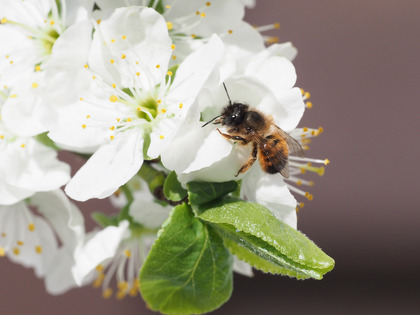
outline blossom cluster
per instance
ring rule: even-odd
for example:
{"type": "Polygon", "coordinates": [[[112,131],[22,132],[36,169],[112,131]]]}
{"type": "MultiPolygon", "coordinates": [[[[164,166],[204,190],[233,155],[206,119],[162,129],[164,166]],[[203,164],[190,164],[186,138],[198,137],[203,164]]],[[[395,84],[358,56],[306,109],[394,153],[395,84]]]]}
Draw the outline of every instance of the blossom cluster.
{"type": "MultiPolygon", "coordinates": [[[[236,177],[238,170],[250,157],[250,148],[224,138],[212,123],[202,129],[204,123],[219,115],[228,102],[224,84],[232,100],[246,104],[272,117],[275,124],[295,138],[305,150],[311,138],[321,133],[323,128],[296,128],[306,108],[310,108],[309,93],[295,86],[296,74],[292,61],[297,52],[291,43],[270,44],[273,40],[262,33],[266,30],[278,28],[278,23],[255,28],[243,20],[245,9],[256,4],[251,0],[210,1],[162,0],[92,1],[38,0],[12,1],[0,0],[0,125],[0,255],[35,270],[37,276],[44,278],[47,291],[58,295],[74,287],[90,283],[102,289],[104,297],[137,295],[139,286],[138,273],[174,204],[159,192],[161,185],[154,185],[152,180],[173,172],[183,188],[190,182],[225,182],[234,180],[241,183],[238,194],[242,199],[263,205],[278,219],[296,229],[298,208],[303,207],[302,198],[312,199],[312,195],[300,187],[314,185],[302,175],[308,171],[322,175],[328,160],[289,155],[290,178],[264,173],[258,163],[236,177]],[[113,217],[97,215],[100,228],[85,232],[84,216],[69,198],[80,201],[96,198],[110,198],[117,211],[113,217]],[[71,177],[69,164],[58,160],[57,151],[67,151],[85,158],[85,164],[71,177]],[[111,284],[115,277],[117,281],[116,291],[111,284]]],[[[234,257],[233,270],[252,276],[251,265],[234,257]]]]}

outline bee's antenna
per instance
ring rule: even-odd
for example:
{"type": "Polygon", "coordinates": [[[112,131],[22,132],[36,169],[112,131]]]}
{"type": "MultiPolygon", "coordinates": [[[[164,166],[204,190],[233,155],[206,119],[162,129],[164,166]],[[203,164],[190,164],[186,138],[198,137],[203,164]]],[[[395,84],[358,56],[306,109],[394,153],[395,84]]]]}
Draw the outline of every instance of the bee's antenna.
{"type": "Polygon", "coordinates": [[[225,83],[223,81],[223,85],[226,92],[227,96],[229,100],[229,105],[232,105],[232,102],[226,87],[225,83]]]}
{"type": "Polygon", "coordinates": [[[220,116],[217,116],[212,119],[204,124],[202,127],[206,127],[205,126],[213,121],[218,118],[222,116],[223,115],[218,115],[220,116]]]}

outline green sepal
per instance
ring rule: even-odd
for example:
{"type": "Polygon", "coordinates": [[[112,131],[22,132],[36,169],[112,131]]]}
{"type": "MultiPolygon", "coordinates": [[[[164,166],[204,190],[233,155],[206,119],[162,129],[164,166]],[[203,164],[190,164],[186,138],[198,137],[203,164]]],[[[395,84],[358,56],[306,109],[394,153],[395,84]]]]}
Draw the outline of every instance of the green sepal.
{"type": "MultiPolygon", "coordinates": [[[[326,254],[310,240],[300,232],[274,217],[268,209],[259,204],[247,202],[237,198],[227,197],[199,206],[196,210],[199,218],[212,224],[217,231],[224,237],[238,244],[248,251],[271,263],[277,265],[280,269],[288,269],[287,275],[299,278],[309,278],[322,279],[323,275],[334,268],[334,260],[326,254]]],[[[260,264],[263,271],[270,271],[267,267],[260,264]]],[[[252,263],[258,268],[258,261],[256,260],[252,263]]],[[[231,245],[230,247],[234,252],[235,248],[231,245]]]]}
{"type": "Polygon", "coordinates": [[[152,8],[156,10],[159,14],[163,14],[165,12],[165,8],[163,4],[162,0],[159,0],[157,4],[155,4],[156,0],[150,0],[147,6],[152,8]]]}
{"type": "Polygon", "coordinates": [[[53,149],[57,151],[61,149],[55,144],[55,142],[48,137],[47,132],[45,132],[40,134],[39,134],[34,137],[36,140],[44,145],[53,149]]]}
{"type": "Polygon", "coordinates": [[[213,229],[196,218],[188,205],[184,204],[174,208],[158,233],[158,237],[151,249],[139,275],[140,291],[143,298],[151,309],[166,314],[193,314],[209,312],[219,307],[229,299],[232,291],[232,256],[225,247],[221,238],[213,229]]]}
{"type": "Polygon", "coordinates": [[[103,213],[99,212],[93,212],[91,216],[93,220],[99,224],[100,226],[104,228],[110,226],[118,226],[119,221],[120,221],[118,216],[108,216],[103,213]]]}
{"type": "Polygon", "coordinates": [[[187,197],[187,190],[184,189],[179,181],[178,181],[176,173],[173,170],[166,178],[166,179],[163,186],[163,191],[166,198],[172,201],[177,202],[182,200],[187,197]]]}
{"type": "Polygon", "coordinates": [[[226,182],[217,183],[207,182],[191,182],[187,183],[189,202],[195,211],[195,207],[202,205],[219,198],[224,196],[229,193],[235,191],[238,187],[237,182],[233,181],[226,182]]]}

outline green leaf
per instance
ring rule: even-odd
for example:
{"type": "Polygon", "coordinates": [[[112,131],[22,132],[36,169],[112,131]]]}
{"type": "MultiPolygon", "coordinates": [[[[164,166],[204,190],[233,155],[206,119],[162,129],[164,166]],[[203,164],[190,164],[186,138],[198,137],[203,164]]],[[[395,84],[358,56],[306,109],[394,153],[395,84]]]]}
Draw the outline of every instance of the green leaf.
{"type": "Polygon", "coordinates": [[[164,183],[163,187],[163,191],[166,198],[175,202],[176,202],[183,200],[186,196],[187,198],[187,192],[181,185],[177,178],[176,174],[173,170],[167,177],[164,183]]]}
{"type": "Polygon", "coordinates": [[[140,291],[144,299],[152,310],[159,311],[166,314],[180,314],[203,313],[211,311],[217,308],[229,299],[232,291],[232,257],[229,252],[224,246],[221,238],[213,229],[194,217],[190,207],[184,204],[174,208],[159,232],[159,236],[152,248],[140,272],[140,291]]]}
{"type": "Polygon", "coordinates": [[[224,196],[225,195],[236,190],[239,185],[234,181],[227,182],[216,183],[200,182],[191,182],[187,183],[189,202],[193,207],[202,205],[209,202],[224,196]]]}
{"type": "Polygon", "coordinates": [[[325,253],[303,234],[273,216],[270,211],[263,206],[258,204],[246,202],[240,199],[232,197],[226,197],[201,206],[197,210],[201,219],[211,223],[222,236],[230,241],[225,241],[225,245],[242,258],[250,261],[251,265],[269,273],[271,265],[264,265],[254,255],[279,267],[273,272],[301,278],[309,278],[322,279],[323,275],[334,268],[334,260],[325,253]],[[245,249],[255,255],[245,254],[245,249]],[[287,273],[281,270],[286,269],[287,273]],[[234,241],[237,245],[232,245],[234,241]],[[239,249],[239,245],[244,249],[239,249]]]}

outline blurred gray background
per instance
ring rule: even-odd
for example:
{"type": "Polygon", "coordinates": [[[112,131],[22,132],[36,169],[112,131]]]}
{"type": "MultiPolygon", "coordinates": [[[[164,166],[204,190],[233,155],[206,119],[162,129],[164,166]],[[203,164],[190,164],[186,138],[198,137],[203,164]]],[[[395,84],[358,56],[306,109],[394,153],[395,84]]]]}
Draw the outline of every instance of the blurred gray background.
{"type": "MultiPolygon", "coordinates": [[[[322,126],[325,132],[313,141],[308,155],[332,160],[323,177],[315,178],[316,184],[311,191],[315,196],[299,213],[299,229],[336,260],[336,268],[320,281],[311,280],[301,281],[258,273],[253,279],[235,275],[234,290],[231,300],[213,314],[319,314],[362,314],[366,313],[401,314],[420,313],[420,302],[416,301],[420,292],[420,206],[417,191],[419,187],[419,168],[417,162],[420,152],[417,137],[420,113],[417,97],[419,78],[420,1],[411,0],[359,0],[347,1],[325,0],[260,0],[255,9],[247,12],[247,21],[258,26],[280,21],[281,29],[269,32],[282,42],[292,41],[300,52],[294,63],[298,74],[297,85],[311,92],[312,109],[307,110],[300,126],[322,126]]],[[[44,291],[43,282],[35,278],[32,271],[13,264],[4,258],[0,260],[1,276],[0,314],[154,314],[147,310],[140,298],[127,298],[120,302],[115,299],[103,300],[100,291],[89,287],[72,291],[60,297],[48,296],[44,291]]],[[[98,201],[90,201],[83,208],[94,208],[98,201]]]]}

